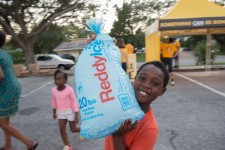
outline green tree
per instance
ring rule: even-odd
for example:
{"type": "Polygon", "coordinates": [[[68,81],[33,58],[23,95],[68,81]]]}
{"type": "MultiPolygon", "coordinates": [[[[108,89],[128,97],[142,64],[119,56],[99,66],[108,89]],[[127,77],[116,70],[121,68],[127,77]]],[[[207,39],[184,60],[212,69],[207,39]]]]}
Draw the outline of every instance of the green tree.
{"type": "Polygon", "coordinates": [[[128,3],[128,2],[124,1],[123,6],[120,8],[116,7],[116,10],[118,19],[113,23],[113,27],[111,30],[110,34],[111,36],[116,38],[121,37],[129,41],[133,41],[132,45],[133,44],[138,47],[144,47],[144,37],[144,33],[143,33],[147,26],[149,26],[156,18],[160,16],[161,13],[165,12],[168,8],[174,4],[175,0],[167,0],[167,2],[148,0],[144,1],[134,0],[133,0],[128,3]],[[143,42],[139,42],[142,38],[143,42]],[[138,38],[136,38],[136,35],[138,35],[138,38]]]}
{"type": "Polygon", "coordinates": [[[134,45],[138,48],[143,48],[145,44],[145,33],[140,30],[139,29],[136,33],[135,37],[134,40],[135,38],[134,45]]]}
{"type": "Polygon", "coordinates": [[[70,25],[64,26],[58,26],[54,24],[49,26],[47,30],[40,34],[34,44],[34,53],[53,53],[53,49],[63,42],[67,41],[71,41],[72,39],[79,38],[87,38],[88,35],[89,37],[91,33],[87,31],[86,32],[83,28],[76,26],[72,23],[68,24],[70,25]]]}
{"type": "Polygon", "coordinates": [[[63,27],[63,29],[64,33],[67,38],[67,40],[70,40],[76,38],[88,38],[86,37],[91,36],[92,32],[91,34],[90,32],[85,30],[84,27],[79,27],[81,26],[74,25],[74,23],[70,23],[69,25],[63,27]]]}
{"type": "Polygon", "coordinates": [[[213,38],[217,41],[219,48],[220,52],[224,54],[225,54],[225,34],[221,34],[223,35],[212,35],[213,38]]]}
{"type": "MultiPolygon", "coordinates": [[[[196,64],[199,65],[204,65],[206,60],[206,43],[202,41],[198,43],[197,44],[193,50],[194,50],[194,54],[197,58],[197,60],[196,64]]],[[[216,53],[216,49],[218,48],[217,45],[212,45],[210,49],[211,49],[211,63],[214,61],[216,53]]]]}
{"type": "Polygon", "coordinates": [[[80,14],[85,14],[91,17],[94,13],[94,11],[97,6],[91,2],[87,0],[56,0],[52,1],[44,0],[43,1],[37,0],[0,0],[0,26],[16,41],[20,48],[22,48],[25,55],[26,64],[34,63],[33,50],[33,46],[37,39],[40,34],[47,29],[50,25],[54,23],[63,24],[67,22],[74,21],[78,24],[82,22],[82,19],[87,16],[80,14]]]}
{"type": "Polygon", "coordinates": [[[63,31],[63,27],[62,27],[55,25],[50,25],[47,30],[40,34],[37,39],[35,43],[34,44],[34,53],[53,53],[53,49],[63,42],[64,41],[66,41],[66,37],[63,31]]]}

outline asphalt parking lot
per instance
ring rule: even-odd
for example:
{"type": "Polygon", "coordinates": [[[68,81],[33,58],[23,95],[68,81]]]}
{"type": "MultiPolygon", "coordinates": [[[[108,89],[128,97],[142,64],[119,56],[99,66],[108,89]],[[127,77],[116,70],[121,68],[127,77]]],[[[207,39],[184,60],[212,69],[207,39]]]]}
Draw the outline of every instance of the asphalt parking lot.
{"type": "MultiPolygon", "coordinates": [[[[176,86],[169,86],[165,94],[154,102],[152,106],[154,112],[159,126],[159,135],[155,150],[225,150],[225,79],[225,70],[220,71],[202,72],[182,72],[176,73],[175,78],[176,86]]],[[[27,136],[39,142],[38,150],[63,150],[63,145],[59,134],[57,122],[52,119],[51,98],[50,91],[53,86],[54,88],[53,77],[49,76],[29,76],[31,77],[21,78],[19,80],[22,86],[22,93],[20,101],[20,110],[16,116],[12,118],[12,124],[22,131],[27,136]]],[[[104,140],[102,139],[79,141],[79,134],[70,133],[68,128],[69,138],[75,150],[103,150],[104,140]]],[[[25,148],[23,144],[14,139],[13,140],[14,150],[24,150],[25,148]]],[[[70,75],[68,83],[74,88],[74,82],[73,75],[70,75]]],[[[0,147],[4,144],[3,132],[0,130],[0,147]]]]}

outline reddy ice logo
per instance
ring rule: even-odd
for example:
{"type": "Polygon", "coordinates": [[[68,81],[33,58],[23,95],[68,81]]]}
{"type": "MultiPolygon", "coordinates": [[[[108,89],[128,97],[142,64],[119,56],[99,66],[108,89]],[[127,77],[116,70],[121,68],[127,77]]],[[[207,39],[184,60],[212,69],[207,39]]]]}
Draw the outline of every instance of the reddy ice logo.
{"type": "Polygon", "coordinates": [[[102,103],[104,103],[116,99],[112,96],[109,95],[112,95],[112,91],[110,83],[108,80],[108,75],[106,67],[106,65],[105,65],[107,61],[102,55],[102,49],[101,44],[102,46],[102,41],[98,40],[95,40],[94,42],[93,49],[93,53],[90,54],[90,56],[93,56],[95,60],[94,64],[92,64],[92,67],[95,68],[96,72],[94,75],[96,77],[97,77],[100,82],[100,86],[102,91],[99,94],[102,103]]]}

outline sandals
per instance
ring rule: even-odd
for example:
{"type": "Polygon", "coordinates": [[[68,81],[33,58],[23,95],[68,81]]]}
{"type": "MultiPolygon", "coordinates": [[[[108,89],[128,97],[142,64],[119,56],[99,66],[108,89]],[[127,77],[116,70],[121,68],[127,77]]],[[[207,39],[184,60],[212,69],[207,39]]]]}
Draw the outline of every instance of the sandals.
{"type": "MultiPolygon", "coordinates": [[[[5,150],[4,147],[1,147],[0,150],[5,150]]],[[[12,150],[13,150],[13,149],[12,148],[12,150]]]]}
{"type": "MultiPolygon", "coordinates": [[[[35,150],[37,148],[38,144],[38,142],[34,142],[36,143],[30,148],[26,150],[35,150]]],[[[5,150],[4,147],[1,147],[0,150],[5,150]]]]}
{"type": "MultiPolygon", "coordinates": [[[[5,150],[4,147],[1,147],[0,150],[5,150]]],[[[13,150],[13,149],[12,148],[12,150],[13,150]]]]}
{"type": "MultiPolygon", "coordinates": [[[[32,147],[27,150],[35,150],[37,148],[38,144],[38,142],[34,142],[36,143],[32,146],[34,147],[32,147]]],[[[0,148],[0,150],[1,150],[1,149],[0,148]]]]}

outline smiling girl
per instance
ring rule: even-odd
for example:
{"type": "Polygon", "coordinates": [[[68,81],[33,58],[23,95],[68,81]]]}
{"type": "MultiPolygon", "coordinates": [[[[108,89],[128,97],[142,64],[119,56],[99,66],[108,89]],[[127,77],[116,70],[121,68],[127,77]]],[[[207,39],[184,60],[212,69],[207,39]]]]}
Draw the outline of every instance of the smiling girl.
{"type": "Polygon", "coordinates": [[[143,64],[137,72],[133,86],[135,93],[136,98],[141,108],[145,115],[140,121],[141,122],[136,122],[132,124],[131,120],[127,120],[123,123],[118,131],[112,135],[105,138],[105,150],[152,150],[157,141],[158,131],[158,126],[151,107],[151,103],[159,96],[162,96],[166,90],[166,87],[168,83],[169,78],[169,74],[167,70],[163,64],[159,61],[154,61],[143,64]]]}

